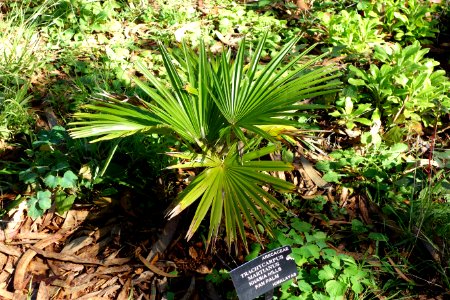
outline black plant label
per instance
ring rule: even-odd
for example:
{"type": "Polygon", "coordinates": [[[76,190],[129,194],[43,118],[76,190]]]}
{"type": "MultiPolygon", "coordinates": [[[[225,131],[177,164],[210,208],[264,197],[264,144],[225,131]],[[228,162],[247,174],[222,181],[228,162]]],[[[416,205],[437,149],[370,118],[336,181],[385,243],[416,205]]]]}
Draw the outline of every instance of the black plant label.
{"type": "Polygon", "coordinates": [[[284,246],[266,253],[246,263],[231,271],[230,274],[240,300],[251,300],[273,289],[288,280],[297,276],[297,269],[296,264],[292,257],[289,255],[292,251],[290,246],[284,246]]]}

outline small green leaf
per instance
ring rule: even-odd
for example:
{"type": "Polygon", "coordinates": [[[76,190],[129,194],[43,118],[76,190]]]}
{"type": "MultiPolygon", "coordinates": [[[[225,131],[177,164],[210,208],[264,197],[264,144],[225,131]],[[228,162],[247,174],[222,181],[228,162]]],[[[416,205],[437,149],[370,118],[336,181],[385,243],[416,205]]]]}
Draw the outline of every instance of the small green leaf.
{"type": "Polygon", "coordinates": [[[26,184],[30,184],[35,183],[38,176],[37,174],[31,171],[31,169],[27,169],[26,171],[23,171],[19,173],[19,180],[23,181],[26,184]]]}
{"type": "Polygon", "coordinates": [[[288,150],[283,150],[282,155],[282,160],[286,162],[293,163],[294,159],[294,155],[292,151],[288,150]]]}
{"type": "Polygon", "coordinates": [[[368,230],[364,224],[359,220],[357,219],[353,219],[352,222],[352,232],[357,233],[357,234],[367,232],[368,230]]]}
{"type": "Polygon", "coordinates": [[[298,234],[294,229],[291,229],[288,233],[292,238],[293,240],[293,244],[291,245],[302,245],[304,244],[304,240],[303,236],[298,234]]]}
{"type": "Polygon", "coordinates": [[[38,191],[36,197],[38,201],[39,207],[43,209],[44,211],[50,208],[51,206],[51,192],[47,190],[43,191],[38,191]]]}
{"type": "Polygon", "coordinates": [[[302,292],[307,293],[312,293],[313,290],[311,285],[307,282],[305,280],[302,280],[298,281],[298,287],[302,292]]]}
{"type": "Polygon", "coordinates": [[[335,277],[336,271],[337,270],[333,269],[330,265],[325,265],[323,268],[323,269],[318,272],[318,278],[323,281],[327,281],[332,279],[335,277]]]}
{"type": "Polygon", "coordinates": [[[393,127],[383,135],[383,139],[389,144],[399,143],[399,142],[403,140],[403,137],[405,133],[405,130],[399,126],[395,126],[393,127]]]}
{"type": "Polygon", "coordinates": [[[34,220],[43,215],[43,211],[38,205],[38,201],[36,198],[32,197],[27,201],[28,211],[28,216],[32,218],[34,220]]]}
{"type": "Polygon", "coordinates": [[[403,143],[396,143],[398,144],[394,144],[389,150],[389,152],[398,153],[402,153],[408,151],[409,148],[408,145],[407,145],[403,143]]]}
{"type": "Polygon", "coordinates": [[[357,86],[365,86],[366,84],[367,83],[363,80],[361,79],[357,79],[351,78],[347,81],[352,85],[357,86]]]}
{"type": "Polygon", "coordinates": [[[335,280],[329,280],[325,285],[325,289],[328,294],[332,297],[340,297],[344,296],[347,288],[347,285],[343,282],[335,280]]]}
{"type": "Polygon", "coordinates": [[[292,252],[290,255],[295,261],[298,267],[300,267],[304,265],[304,264],[308,262],[308,260],[304,255],[304,251],[299,248],[294,248],[293,247],[292,252]]]}
{"type": "Polygon", "coordinates": [[[355,118],[354,121],[362,124],[367,126],[371,126],[372,125],[372,121],[366,118],[355,118]]]}
{"type": "Polygon", "coordinates": [[[36,196],[31,197],[27,202],[28,210],[28,215],[34,220],[43,215],[44,212],[51,207],[51,192],[47,190],[45,191],[41,191],[37,192],[36,196]]]}
{"type": "Polygon", "coordinates": [[[351,287],[352,289],[355,293],[355,294],[359,294],[363,292],[364,288],[360,281],[356,280],[352,280],[354,278],[351,278],[352,285],[351,287]]]}
{"type": "Polygon", "coordinates": [[[304,257],[308,259],[311,258],[318,259],[320,256],[320,249],[317,245],[313,244],[308,244],[306,245],[305,245],[300,248],[299,249],[299,253],[304,257]]]}
{"type": "Polygon", "coordinates": [[[59,214],[61,214],[69,210],[72,206],[76,198],[76,195],[68,195],[64,192],[62,191],[58,191],[60,192],[56,193],[55,198],[56,209],[59,214]]]}
{"type": "Polygon", "coordinates": [[[302,221],[301,221],[297,218],[295,218],[293,222],[292,221],[291,226],[299,232],[305,233],[306,232],[310,232],[312,225],[306,222],[302,221]]]}
{"type": "Polygon", "coordinates": [[[257,244],[252,244],[251,246],[251,250],[250,252],[245,258],[246,261],[249,261],[257,257],[259,254],[262,248],[260,244],[259,243],[257,244]]]}
{"type": "Polygon", "coordinates": [[[68,170],[69,171],[66,171],[60,181],[60,186],[63,188],[74,188],[76,187],[76,183],[78,179],[78,178],[72,171],[68,170]]]}
{"type": "Polygon", "coordinates": [[[387,242],[388,240],[387,236],[381,233],[371,232],[370,234],[369,232],[368,238],[373,240],[376,241],[382,241],[387,242]]]}
{"type": "Polygon", "coordinates": [[[54,176],[56,175],[49,174],[44,178],[44,182],[47,187],[50,188],[54,189],[55,188],[59,185],[60,177],[54,176]]]}
{"type": "Polygon", "coordinates": [[[335,182],[333,183],[339,183],[339,177],[340,175],[336,172],[332,171],[328,171],[322,178],[322,179],[329,183],[335,182]]]}

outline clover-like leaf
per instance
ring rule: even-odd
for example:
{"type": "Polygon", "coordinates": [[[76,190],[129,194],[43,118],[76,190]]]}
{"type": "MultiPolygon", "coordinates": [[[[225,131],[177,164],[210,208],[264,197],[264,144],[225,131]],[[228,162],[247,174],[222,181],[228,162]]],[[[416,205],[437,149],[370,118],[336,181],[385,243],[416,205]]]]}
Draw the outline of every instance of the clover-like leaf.
{"type": "Polygon", "coordinates": [[[44,182],[47,187],[52,189],[57,187],[59,185],[60,177],[56,176],[52,174],[49,174],[44,178],[44,182]]]}
{"type": "Polygon", "coordinates": [[[78,178],[72,171],[68,170],[69,171],[66,171],[60,181],[60,186],[63,188],[75,188],[78,178]]]}
{"type": "Polygon", "coordinates": [[[28,209],[28,215],[34,220],[43,215],[44,212],[51,207],[51,192],[47,190],[43,191],[38,191],[36,195],[30,198],[27,203],[28,209]]]}

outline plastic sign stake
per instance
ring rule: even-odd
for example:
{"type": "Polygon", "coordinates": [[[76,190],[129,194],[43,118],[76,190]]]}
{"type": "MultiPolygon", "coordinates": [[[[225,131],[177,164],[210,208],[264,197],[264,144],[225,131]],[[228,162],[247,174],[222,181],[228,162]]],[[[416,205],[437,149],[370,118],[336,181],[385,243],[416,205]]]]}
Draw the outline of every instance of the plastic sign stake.
{"type": "Polygon", "coordinates": [[[290,246],[284,246],[266,253],[246,263],[231,271],[230,274],[240,300],[251,300],[263,294],[273,290],[277,286],[288,280],[297,276],[297,267],[295,261],[289,255],[292,251],[290,246]]]}

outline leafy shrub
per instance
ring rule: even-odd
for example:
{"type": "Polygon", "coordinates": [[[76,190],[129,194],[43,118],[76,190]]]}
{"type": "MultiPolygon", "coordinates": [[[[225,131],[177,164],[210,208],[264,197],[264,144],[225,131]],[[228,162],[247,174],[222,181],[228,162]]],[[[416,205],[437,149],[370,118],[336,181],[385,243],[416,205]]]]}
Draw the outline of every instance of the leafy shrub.
{"type": "Polygon", "coordinates": [[[383,43],[384,35],[379,28],[381,24],[380,20],[375,17],[363,17],[355,11],[342,10],[339,14],[332,14],[322,12],[318,13],[318,17],[325,30],[318,31],[325,34],[325,42],[341,49],[346,53],[361,55],[369,55],[372,51],[375,45],[379,45],[383,43]]]}
{"type": "Polygon", "coordinates": [[[398,44],[375,48],[374,58],[381,63],[381,67],[371,63],[368,71],[361,70],[353,66],[349,66],[350,76],[349,83],[357,88],[362,92],[367,92],[369,98],[363,94],[359,96],[357,102],[375,102],[375,108],[380,110],[381,114],[387,121],[388,126],[394,124],[403,124],[408,121],[422,122],[427,126],[434,124],[435,120],[439,120],[443,111],[450,111],[450,99],[448,95],[450,83],[443,70],[434,70],[438,62],[424,56],[430,49],[421,49],[420,43],[416,41],[411,45],[403,48],[398,44]]]}
{"type": "Polygon", "coordinates": [[[358,4],[358,8],[362,9],[365,15],[379,19],[383,27],[383,31],[388,34],[388,38],[390,37],[404,45],[410,44],[416,40],[429,45],[439,31],[437,27],[438,23],[435,16],[437,9],[437,5],[428,1],[414,0],[410,1],[394,0],[385,0],[383,1],[362,1],[358,4]]]}
{"type": "Polygon", "coordinates": [[[323,179],[329,182],[342,183],[352,188],[365,189],[369,188],[380,201],[381,194],[390,190],[394,181],[400,178],[400,173],[405,167],[405,154],[408,150],[408,146],[400,143],[389,147],[383,145],[368,149],[365,154],[357,154],[354,149],[341,150],[337,150],[330,153],[331,160],[324,160],[317,163],[315,167],[324,173],[323,179]]]}

